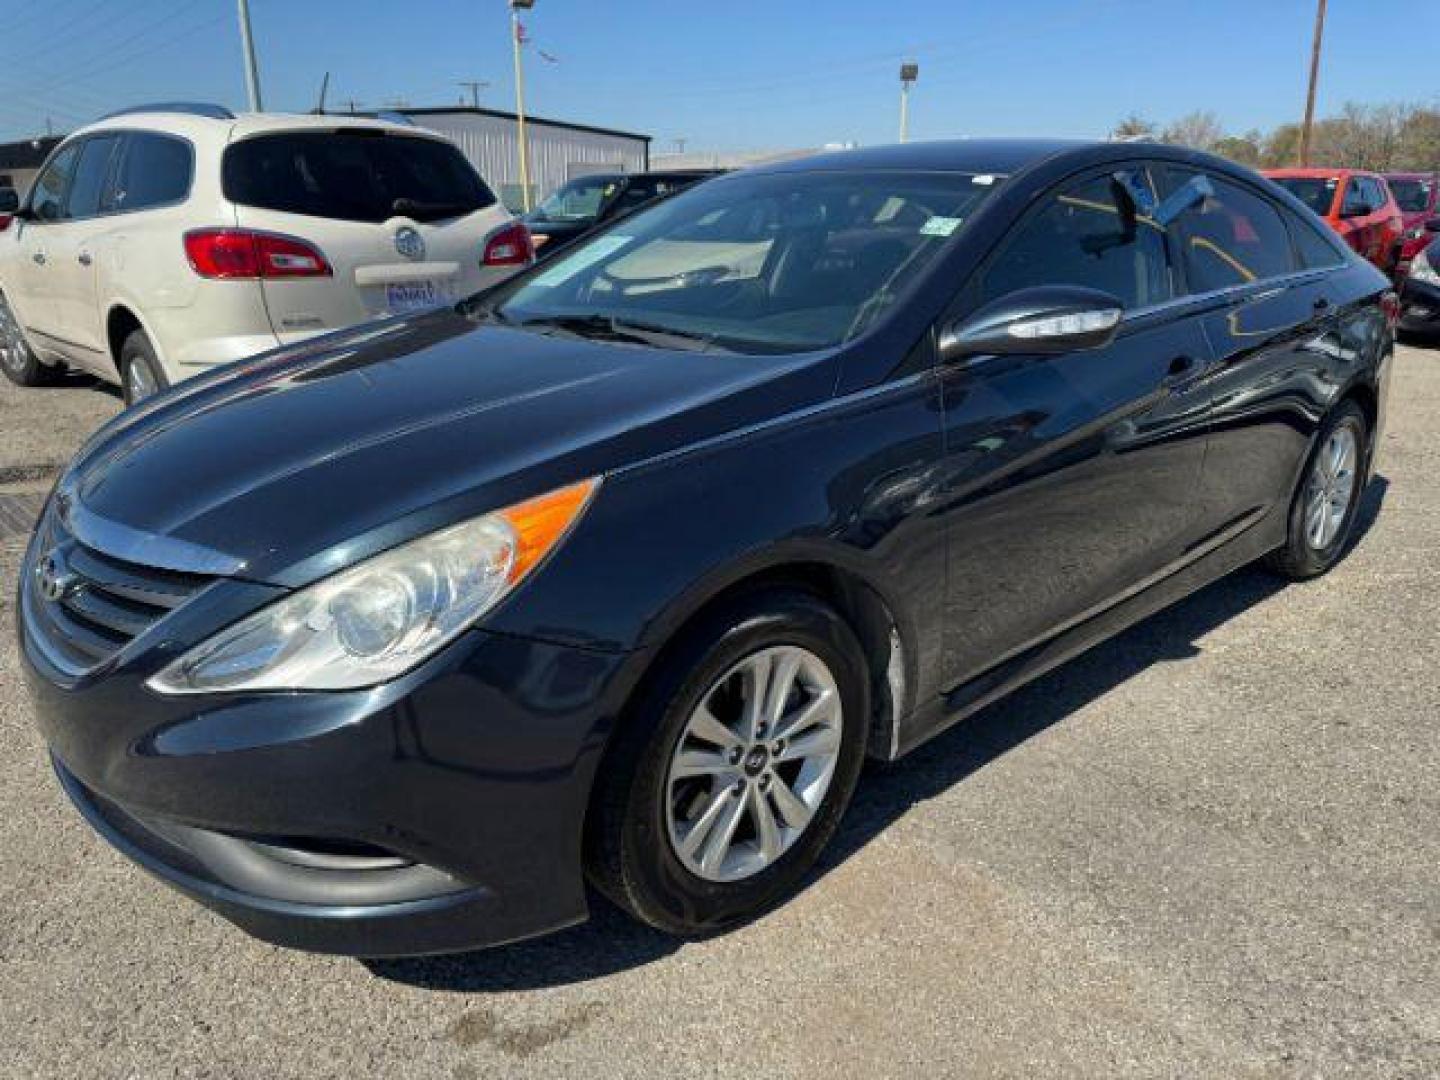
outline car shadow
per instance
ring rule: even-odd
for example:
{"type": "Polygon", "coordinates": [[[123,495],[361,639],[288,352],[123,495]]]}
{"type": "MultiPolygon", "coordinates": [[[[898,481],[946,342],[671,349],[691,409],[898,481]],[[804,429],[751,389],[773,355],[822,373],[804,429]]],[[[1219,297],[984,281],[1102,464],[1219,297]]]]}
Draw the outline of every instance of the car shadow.
{"type": "MultiPolygon", "coordinates": [[[[876,837],[913,806],[936,796],[1156,663],[1190,659],[1201,653],[1196,642],[1223,624],[1283,590],[1287,583],[1254,566],[1242,569],[1101,644],[964,721],[894,764],[870,764],[839,830],[807,882],[808,889],[876,837]]],[[[590,921],[549,936],[478,952],[435,957],[362,961],[375,976],[412,986],[463,993],[499,993],[572,984],[651,963],[676,951],[684,943],[639,924],[598,895],[592,895],[590,921]]],[[[1376,523],[1389,484],[1378,476],[1367,490],[1358,511],[1351,550],[1376,523]]]]}

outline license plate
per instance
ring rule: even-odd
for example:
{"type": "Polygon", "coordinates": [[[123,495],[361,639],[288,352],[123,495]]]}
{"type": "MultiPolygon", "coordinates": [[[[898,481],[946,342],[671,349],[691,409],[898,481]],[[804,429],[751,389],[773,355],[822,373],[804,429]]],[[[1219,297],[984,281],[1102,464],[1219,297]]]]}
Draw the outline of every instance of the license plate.
{"type": "Polygon", "coordinates": [[[393,313],[415,311],[435,307],[447,302],[448,297],[445,291],[433,281],[407,283],[391,283],[386,285],[386,299],[389,310],[393,313]]]}

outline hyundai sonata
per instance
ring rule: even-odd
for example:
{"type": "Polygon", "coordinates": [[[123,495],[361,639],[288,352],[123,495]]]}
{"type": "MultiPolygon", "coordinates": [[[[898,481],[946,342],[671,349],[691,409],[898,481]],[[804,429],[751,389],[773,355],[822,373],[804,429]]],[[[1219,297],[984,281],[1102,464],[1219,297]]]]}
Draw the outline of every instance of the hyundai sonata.
{"type": "Polygon", "coordinates": [[[867,755],[893,760],[1009,690],[1225,573],[1258,559],[1292,580],[1325,573],[1345,552],[1384,421],[1396,302],[1385,281],[1285,191],[1221,159],[1166,147],[982,140],[847,152],[723,176],[635,215],[456,307],[373,323],[235,365],[161,395],[102,429],[59,480],[27,553],[20,585],[20,643],[60,784],[98,833],[148,870],[257,935],[286,945],[371,956],[466,949],[550,931],[586,917],[586,880],[643,921],[678,935],[706,934],[752,917],[796,890],[839,825],[867,755]]]}

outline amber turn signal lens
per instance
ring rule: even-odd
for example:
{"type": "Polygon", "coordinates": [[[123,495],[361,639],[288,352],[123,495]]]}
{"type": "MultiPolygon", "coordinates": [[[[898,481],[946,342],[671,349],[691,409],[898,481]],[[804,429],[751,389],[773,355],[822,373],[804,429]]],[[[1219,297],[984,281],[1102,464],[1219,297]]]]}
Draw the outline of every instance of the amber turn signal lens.
{"type": "Polygon", "coordinates": [[[599,486],[599,477],[588,479],[525,501],[498,512],[498,516],[511,526],[517,538],[517,548],[509,575],[512,584],[517,583],[562,539],[578,518],[599,486]]]}

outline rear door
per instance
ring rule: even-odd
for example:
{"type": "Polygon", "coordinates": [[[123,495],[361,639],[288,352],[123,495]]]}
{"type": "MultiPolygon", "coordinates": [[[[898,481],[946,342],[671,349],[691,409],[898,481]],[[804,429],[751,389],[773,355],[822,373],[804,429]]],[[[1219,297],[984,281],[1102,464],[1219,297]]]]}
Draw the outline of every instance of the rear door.
{"type": "MultiPolygon", "coordinates": [[[[1327,355],[1341,348],[1335,334],[1337,299],[1327,287],[1333,269],[1345,261],[1329,239],[1258,191],[1230,178],[1205,173],[1213,194],[1181,214],[1172,225],[1174,243],[1180,248],[1186,287],[1218,362],[1209,380],[1215,402],[1203,493],[1208,525],[1214,528],[1247,526],[1288,496],[1314,426],[1314,402],[1326,388],[1318,381],[1327,355]]],[[[1196,170],[1170,167],[1161,180],[1163,190],[1176,190],[1197,180],[1196,170]]]]}
{"type": "Polygon", "coordinates": [[[50,282],[56,316],[63,328],[65,352],[71,360],[93,370],[105,370],[107,349],[97,291],[97,245],[105,226],[105,203],[109,190],[115,156],[122,138],[117,132],[86,137],[81,148],[66,204],[64,225],[53,229],[49,245],[50,282]]]}
{"type": "Polygon", "coordinates": [[[503,277],[506,271],[482,266],[485,239],[511,218],[454,144],[423,135],[353,127],[336,129],[266,132],[240,139],[227,147],[222,168],[225,195],[235,205],[238,227],[296,237],[317,248],[333,270],[332,276],[271,278],[262,284],[273,330],[284,340],[392,314],[453,302],[503,277]]]}
{"type": "Polygon", "coordinates": [[[946,443],[949,558],[947,640],[951,682],[960,682],[1088,617],[1159,578],[1183,560],[1196,535],[1210,400],[1205,380],[1210,354],[1200,325],[1177,300],[1165,230],[1126,193],[1137,186],[1153,193],[1146,171],[1140,168],[1071,180],[1047,196],[1016,226],[965,291],[957,316],[1026,287],[1064,283],[1102,290],[1120,299],[1126,312],[1114,342],[1103,348],[1051,356],[982,357],[942,367],[946,443]]]}

